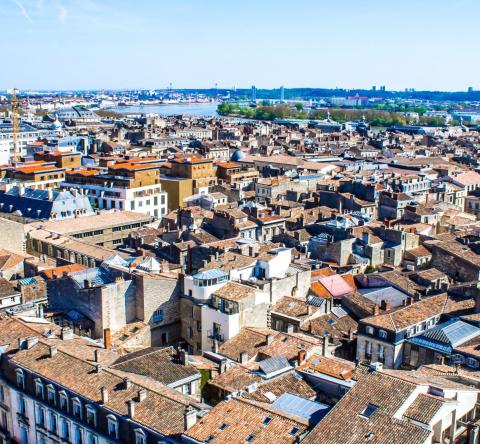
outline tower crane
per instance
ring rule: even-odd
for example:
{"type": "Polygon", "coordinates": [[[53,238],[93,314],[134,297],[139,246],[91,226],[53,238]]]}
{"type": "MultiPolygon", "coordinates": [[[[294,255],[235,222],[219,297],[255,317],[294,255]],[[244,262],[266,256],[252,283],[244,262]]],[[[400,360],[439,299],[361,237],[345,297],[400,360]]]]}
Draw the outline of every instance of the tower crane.
{"type": "Polygon", "coordinates": [[[18,91],[17,87],[12,89],[11,111],[11,115],[13,135],[13,161],[15,162],[19,160],[19,137],[20,133],[19,116],[19,103],[17,95],[18,91]]]}

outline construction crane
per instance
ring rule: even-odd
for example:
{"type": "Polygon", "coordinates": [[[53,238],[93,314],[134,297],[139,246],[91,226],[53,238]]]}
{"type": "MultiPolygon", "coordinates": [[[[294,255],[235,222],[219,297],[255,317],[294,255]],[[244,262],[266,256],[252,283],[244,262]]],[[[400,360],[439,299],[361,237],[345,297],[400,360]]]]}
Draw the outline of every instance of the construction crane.
{"type": "Polygon", "coordinates": [[[11,111],[11,115],[13,135],[13,161],[16,162],[19,160],[19,137],[20,133],[19,116],[19,106],[17,94],[18,90],[17,88],[13,88],[12,90],[11,111]]]}

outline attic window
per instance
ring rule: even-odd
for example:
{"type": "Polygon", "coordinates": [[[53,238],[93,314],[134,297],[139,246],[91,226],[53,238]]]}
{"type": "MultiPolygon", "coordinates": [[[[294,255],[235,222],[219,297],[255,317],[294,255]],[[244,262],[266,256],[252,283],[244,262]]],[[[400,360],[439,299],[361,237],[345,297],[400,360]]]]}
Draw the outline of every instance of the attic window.
{"type": "Polygon", "coordinates": [[[270,417],[265,417],[263,421],[263,425],[269,425],[272,420],[272,418],[270,417]]]}
{"type": "Polygon", "coordinates": [[[368,419],[378,410],[379,406],[369,403],[360,414],[360,416],[361,416],[368,419]]]}
{"type": "Polygon", "coordinates": [[[222,423],[219,427],[219,429],[223,431],[224,430],[228,427],[228,424],[226,423],[222,423]]]}
{"type": "Polygon", "coordinates": [[[253,442],[256,436],[253,434],[251,434],[247,437],[246,442],[253,442]]]}
{"type": "Polygon", "coordinates": [[[289,433],[290,433],[290,435],[294,436],[298,433],[299,429],[298,427],[293,427],[289,433]]]}

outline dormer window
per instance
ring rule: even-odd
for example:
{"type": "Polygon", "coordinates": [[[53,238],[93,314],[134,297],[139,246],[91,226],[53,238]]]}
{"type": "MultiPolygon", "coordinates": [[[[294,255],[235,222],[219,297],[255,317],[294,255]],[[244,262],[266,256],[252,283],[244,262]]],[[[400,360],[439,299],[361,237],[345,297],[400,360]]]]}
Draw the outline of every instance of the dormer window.
{"type": "Polygon", "coordinates": [[[81,402],[78,398],[74,398],[73,401],[73,414],[76,418],[80,418],[81,420],[82,414],[82,406],[81,402]]]}
{"type": "Polygon", "coordinates": [[[387,332],[384,330],[379,330],[379,338],[383,339],[387,339],[387,332]]]}
{"type": "Polygon", "coordinates": [[[48,402],[52,404],[55,404],[55,389],[50,383],[47,387],[47,394],[48,402]]]}
{"type": "Polygon", "coordinates": [[[374,333],[374,328],[370,326],[367,326],[366,329],[366,333],[370,335],[373,335],[374,333]]]}
{"type": "Polygon", "coordinates": [[[144,431],[140,429],[136,429],[135,432],[135,444],[146,444],[146,435],[144,431]]]}
{"type": "Polygon", "coordinates": [[[21,389],[25,389],[25,378],[24,373],[22,369],[17,369],[16,372],[16,376],[17,386],[21,389]]]}
{"type": "Polygon", "coordinates": [[[109,437],[116,439],[118,439],[118,422],[115,416],[111,415],[107,415],[108,429],[108,433],[109,437]]]}
{"type": "Polygon", "coordinates": [[[89,405],[86,408],[86,420],[88,424],[94,427],[96,426],[96,410],[93,406],[89,405]]]}
{"type": "Polygon", "coordinates": [[[44,398],[44,385],[42,381],[38,378],[35,381],[35,386],[36,396],[42,399],[44,398]]]}
{"type": "Polygon", "coordinates": [[[60,409],[63,411],[68,412],[68,395],[65,393],[67,392],[62,391],[59,395],[60,405],[60,409]]]}

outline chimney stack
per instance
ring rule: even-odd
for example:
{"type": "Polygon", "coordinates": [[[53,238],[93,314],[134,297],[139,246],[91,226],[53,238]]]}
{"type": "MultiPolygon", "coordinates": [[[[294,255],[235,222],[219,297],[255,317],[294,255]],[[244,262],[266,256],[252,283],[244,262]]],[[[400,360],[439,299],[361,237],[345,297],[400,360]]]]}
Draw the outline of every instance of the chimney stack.
{"type": "Polygon", "coordinates": [[[127,403],[128,413],[128,417],[132,419],[133,419],[135,415],[135,403],[133,400],[129,400],[127,403]]]}
{"type": "Polygon", "coordinates": [[[130,379],[128,378],[124,378],[123,380],[124,388],[125,390],[129,390],[131,388],[132,384],[130,379]]]}
{"type": "Polygon", "coordinates": [[[242,364],[246,364],[248,361],[248,353],[244,351],[242,352],[240,352],[240,363],[242,364]]]}
{"type": "Polygon", "coordinates": [[[219,374],[223,374],[226,370],[227,361],[226,359],[222,359],[219,364],[219,374]]]}
{"type": "Polygon", "coordinates": [[[195,425],[197,421],[197,417],[196,410],[190,406],[189,406],[185,409],[184,414],[184,426],[185,430],[188,430],[195,425]]]}
{"type": "Polygon", "coordinates": [[[266,337],[266,343],[267,345],[271,345],[273,341],[274,337],[272,334],[268,334],[266,337]]]}
{"type": "Polygon", "coordinates": [[[305,361],[306,357],[306,351],[304,350],[299,350],[298,353],[298,365],[302,365],[305,361]]]}
{"type": "Polygon", "coordinates": [[[111,347],[111,335],[110,328],[106,328],[105,330],[104,328],[104,345],[105,349],[110,349],[111,347]]]}
{"type": "Polygon", "coordinates": [[[101,364],[97,364],[96,367],[96,373],[101,373],[102,369],[102,365],[101,364]]]}
{"type": "Polygon", "coordinates": [[[322,356],[326,357],[328,346],[328,336],[324,336],[322,339],[322,356]]]}
{"type": "Polygon", "coordinates": [[[65,327],[61,329],[61,339],[64,340],[70,340],[74,338],[73,330],[69,327],[65,327]]]}
{"type": "Polygon", "coordinates": [[[108,401],[108,389],[106,387],[102,387],[101,390],[101,396],[102,404],[106,404],[108,401]]]}
{"type": "Polygon", "coordinates": [[[375,316],[379,315],[380,309],[378,305],[375,305],[373,308],[373,315],[375,316]]]}
{"type": "Polygon", "coordinates": [[[49,356],[50,358],[54,357],[57,353],[58,350],[56,345],[53,345],[49,347],[49,356]]]}
{"type": "Polygon", "coordinates": [[[147,397],[147,390],[145,389],[140,389],[138,392],[138,401],[139,403],[144,401],[147,397]]]}
{"type": "Polygon", "coordinates": [[[94,362],[100,362],[100,355],[99,350],[95,350],[94,353],[94,362]]]}
{"type": "Polygon", "coordinates": [[[188,365],[188,358],[189,356],[187,351],[181,350],[180,349],[179,356],[180,360],[183,366],[184,364],[184,366],[188,365]]]}

